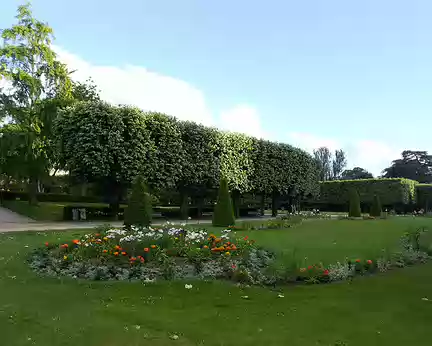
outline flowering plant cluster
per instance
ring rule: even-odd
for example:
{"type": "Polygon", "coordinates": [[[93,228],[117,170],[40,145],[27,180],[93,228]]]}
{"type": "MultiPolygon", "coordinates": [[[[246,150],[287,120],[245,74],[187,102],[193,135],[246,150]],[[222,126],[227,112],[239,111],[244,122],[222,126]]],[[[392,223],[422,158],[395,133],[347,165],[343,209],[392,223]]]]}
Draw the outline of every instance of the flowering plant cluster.
{"type": "Polygon", "coordinates": [[[117,279],[121,278],[154,280],[159,277],[163,277],[167,279],[193,277],[211,278],[216,277],[231,277],[251,251],[256,247],[255,242],[247,237],[236,238],[230,229],[223,230],[219,236],[211,234],[204,230],[187,229],[175,227],[168,223],[160,228],[100,228],[96,232],[87,234],[80,238],[60,244],[52,244],[46,243],[44,248],[35,252],[31,259],[31,265],[39,271],[49,274],[98,279],[117,279]]]}

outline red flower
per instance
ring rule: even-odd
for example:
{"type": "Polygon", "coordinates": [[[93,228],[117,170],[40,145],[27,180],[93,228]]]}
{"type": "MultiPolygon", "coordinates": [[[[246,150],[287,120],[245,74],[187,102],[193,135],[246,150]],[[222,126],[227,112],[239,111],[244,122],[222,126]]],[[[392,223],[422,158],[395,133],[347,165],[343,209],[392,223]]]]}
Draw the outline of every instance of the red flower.
{"type": "Polygon", "coordinates": [[[105,248],[103,251],[103,253],[107,253],[108,252],[105,248]]]}
{"type": "Polygon", "coordinates": [[[356,263],[360,263],[362,261],[360,259],[356,259],[355,261],[356,263]]]}
{"type": "Polygon", "coordinates": [[[142,256],[140,259],[141,263],[144,263],[145,261],[145,260],[142,256]]]}
{"type": "Polygon", "coordinates": [[[61,244],[61,248],[68,248],[68,244],[63,244],[62,246],[61,244]]]}
{"type": "Polygon", "coordinates": [[[325,269],[327,270],[324,270],[323,274],[324,276],[328,276],[329,274],[329,270],[325,269]]]}
{"type": "Polygon", "coordinates": [[[144,247],[144,252],[147,252],[145,253],[149,252],[149,248],[147,246],[145,249],[144,247]]]}
{"type": "Polygon", "coordinates": [[[312,266],[308,266],[308,270],[310,270],[314,268],[312,266]]]}
{"type": "Polygon", "coordinates": [[[371,265],[373,263],[372,260],[367,260],[367,264],[371,265]]]}
{"type": "Polygon", "coordinates": [[[136,261],[137,258],[135,257],[130,257],[130,261],[133,261],[131,262],[136,261]]]}
{"type": "Polygon", "coordinates": [[[236,269],[236,265],[234,263],[232,266],[232,269],[236,269]]]}
{"type": "Polygon", "coordinates": [[[79,243],[81,242],[77,239],[74,239],[72,242],[77,245],[81,244],[79,243]]]}
{"type": "Polygon", "coordinates": [[[101,235],[98,233],[96,233],[95,236],[98,237],[101,235]]]}
{"type": "Polygon", "coordinates": [[[49,245],[49,243],[47,242],[45,242],[45,246],[48,247],[49,245]]]}

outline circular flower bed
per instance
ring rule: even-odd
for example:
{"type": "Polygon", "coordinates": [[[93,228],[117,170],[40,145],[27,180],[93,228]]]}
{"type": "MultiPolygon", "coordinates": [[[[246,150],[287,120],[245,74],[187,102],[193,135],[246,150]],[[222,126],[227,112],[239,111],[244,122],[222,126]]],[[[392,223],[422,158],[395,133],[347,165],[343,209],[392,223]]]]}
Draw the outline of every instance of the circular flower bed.
{"type": "Polygon", "coordinates": [[[206,279],[223,278],[244,281],[256,282],[260,280],[261,273],[273,259],[273,255],[268,251],[257,246],[254,241],[244,237],[234,237],[229,229],[223,231],[219,237],[204,230],[186,230],[182,228],[177,228],[168,223],[161,228],[157,229],[150,228],[146,229],[132,227],[128,229],[101,228],[80,238],[60,244],[52,244],[46,243],[44,248],[37,249],[30,257],[30,265],[37,271],[46,275],[61,276],[66,276],[96,280],[137,280],[152,281],[159,278],[170,279],[197,278],[206,279]]]}

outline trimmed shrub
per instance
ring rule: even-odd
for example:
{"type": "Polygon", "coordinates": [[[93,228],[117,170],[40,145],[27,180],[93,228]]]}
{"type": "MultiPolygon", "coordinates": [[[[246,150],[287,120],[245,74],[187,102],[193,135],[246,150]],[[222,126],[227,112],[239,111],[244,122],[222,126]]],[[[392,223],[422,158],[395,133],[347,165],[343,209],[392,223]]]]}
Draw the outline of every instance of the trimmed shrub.
{"type": "Polygon", "coordinates": [[[350,192],[349,214],[349,217],[361,217],[361,211],[359,194],[358,194],[357,190],[353,189],[350,192]]]}
{"type": "Polygon", "coordinates": [[[132,191],[129,200],[128,206],[125,211],[125,224],[129,226],[134,225],[136,226],[147,227],[151,224],[152,216],[152,210],[151,197],[147,190],[146,185],[142,176],[137,176],[134,181],[132,187],[132,191]]]}
{"type": "Polygon", "coordinates": [[[226,178],[222,178],[220,182],[219,192],[218,194],[217,203],[214,208],[213,218],[212,222],[213,226],[224,227],[230,226],[235,224],[234,212],[233,209],[232,202],[228,187],[228,183],[226,178]]]}
{"type": "Polygon", "coordinates": [[[382,204],[387,206],[406,205],[413,204],[416,200],[416,186],[418,182],[412,180],[401,178],[394,179],[365,179],[353,180],[331,181],[321,182],[320,187],[320,201],[330,204],[347,204],[349,201],[349,194],[351,189],[356,189],[362,202],[370,204],[373,202],[374,195],[379,194],[382,204]]]}
{"type": "Polygon", "coordinates": [[[370,216],[376,217],[380,217],[381,216],[382,208],[380,199],[378,195],[375,195],[374,198],[372,206],[370,212],[370,216]]]}

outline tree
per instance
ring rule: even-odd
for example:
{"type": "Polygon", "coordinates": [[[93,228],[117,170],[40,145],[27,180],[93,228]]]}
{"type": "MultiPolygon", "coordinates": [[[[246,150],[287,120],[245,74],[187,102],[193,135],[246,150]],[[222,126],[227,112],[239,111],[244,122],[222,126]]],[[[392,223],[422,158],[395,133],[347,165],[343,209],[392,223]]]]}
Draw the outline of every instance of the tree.
{"type": "Polygon", "coordinates": [[[366,179],[373,178],[373,174],[364,169],[360,167],[355,167],[352,169],[346,170],[342,172],[341,176],[341,180],[351,180],[366,179]]]}
{"type": "Polygon", "coordinates": [[[226,227],[234,225],[235,221],[233,208],[228,186],[228,182],[226,178],[221,178],[218,196],[216,205],[214,206],[214,210],[212,224],[217,227],[226,227]]]}
{"type": "Polygon", "coordinates": [[[340,178],[341,174],[346,166],[347,162],[345,152],[341,149],[339,150],[335,150],[335,153],[334,158],[332,162],[332,179],[335,180],[340,178]]]}
{"type": "Polygon", "coordinates": [[[154,177],[155,172],[152,159],[155,149],[146,125],[146,119],[144,113],[137,108],[122,106],[116,107],[100,101],[77,102],[61,110],[55,125],[55,131],[60,156],[65,169],[70,171],[72,177],[81,182],[95,182],[101,189],[115,214],[124,193],[131,182],[137,174],[143,174],[147,181],[150,176],[154,177]]]}
{"type": "Polygon", "coordinates": [[[350,190],[349,210],[349,217],[361,217],[361,211],[359,194],[358,194],[357,190],[353,189],[350,190]]]}
{"type": "Polygon", "coordinates": [[[379,196],[375,194],[374,197],[370,213],[370,216],[376,217],[380,217],[381,215],[382,209],[381,202],[379,196]]]}
{"type": "Polygon", "coordinates": [[[144,178],[140,175],[134,179],[132,186],[132,191],[128,202],[128,206],[125,211],[125,226],[134,226],[147,227],[151,224],[152,216],[152,204],[151,197],[148,193],[144,178]]]}
{"type": "Polygon", "coordinates": [[[69,98],[72,86],[66,66],[58,61],[51,45],[54,31],[46,24],[33,18],[29,4],[18,7],[17,23],[10,28],[1,31],[3,44],[0,48],[0,79],[5,79],[10,87],[0,89],[0,113],[2,118],[7,117],[13,125],[1,128],[3,135],[8,137],[9,156],[1,162],[9,161],[11,152],[15,160],[19,160],[20,174],[25,176],[28,180],[29,190],[29,202],[33,204],[37,203],[36,194],[39,179],[50,170],[50,149],[49,136],[50,130],[47,126],[55,115],[51,112],[52,100],[69,98]]]}
{"type": "Polygon", "coordinates": [[[327,147],[321,147],[313,151],[314,156],[319,168],[320,172],[320,180],[323,181],[330,180],[332,176],[332,155],[330,151],[327,147]]]}
{"type": "Polygon", "coordinates": [[[383,170],[383,177],[388,178],[405,178],[415,180],[421,183],[428,183],[432,182],[432,155],[428,155],[427,151],[418,151],[406,150],[402,152],[402,158],[393,161],[391,166],[383,170]]]}

